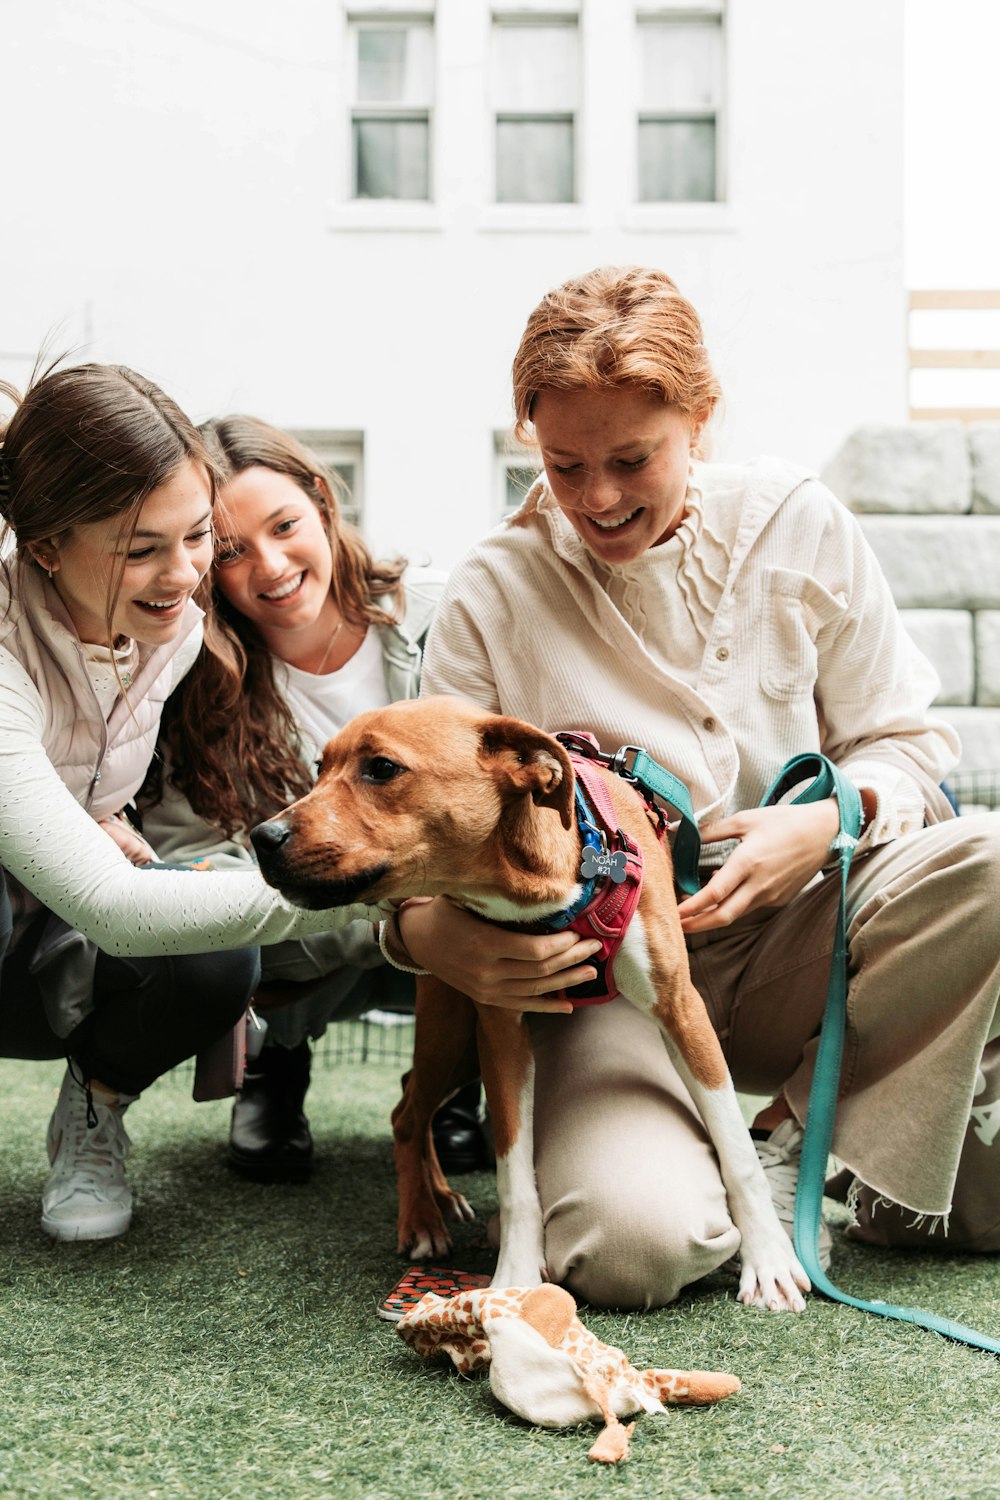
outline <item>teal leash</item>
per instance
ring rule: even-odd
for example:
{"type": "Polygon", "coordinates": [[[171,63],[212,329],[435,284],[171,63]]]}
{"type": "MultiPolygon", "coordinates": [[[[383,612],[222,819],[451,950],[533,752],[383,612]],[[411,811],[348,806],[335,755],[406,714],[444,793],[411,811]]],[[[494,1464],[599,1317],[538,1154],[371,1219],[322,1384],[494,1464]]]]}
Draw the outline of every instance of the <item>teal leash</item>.
{"type": "Polygon", "coordinates": [[[700,888],[699,872],[701,839],[689,791],[686,785],[640,747],[629,745],[620,748],[609,760],[610,768],[625,779],[636,782],[643,788],[671,805],[679,815],[679,822],[672,841],[672,859],[675,883],[687,895],[696,894],[700,888]]]}
{"type": "Polygon", "coordinates": [[[840,812],[840,831],[832,846],[839,857],[840,897],[829,986],[808,1104],[794,1212],[793,1235],[795,1251],[815,1289],[830,1299],[874,1315],[911,1323],[973,1347],[1000,1355],[1000,1340],[939,1315],[878,1300],[868,1301],[851,1296],[834,1285],[819,1263],[818,1246],[828,1157],[830,1153],[840,1081],[847,1014],[848,961],[846,929],[847,878],[863,818],[858,790],[821,754],[805,754],[788,761],[761,805],[772,805],[808,777],[814,778],[807,788],[791,800],[798,803],[836,798],[840,812]]]}

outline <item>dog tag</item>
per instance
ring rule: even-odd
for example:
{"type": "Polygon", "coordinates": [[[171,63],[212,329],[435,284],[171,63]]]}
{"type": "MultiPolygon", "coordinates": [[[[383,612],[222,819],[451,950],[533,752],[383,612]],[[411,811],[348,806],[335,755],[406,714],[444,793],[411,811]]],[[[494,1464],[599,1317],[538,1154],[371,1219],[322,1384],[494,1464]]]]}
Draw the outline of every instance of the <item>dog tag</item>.
{"type": "Polygon", "coordinates": [[[599,849],[588,845],[583,852],[580,874],[587,879],[610,877],[613,883],[620,884],[626,880],[627,860],[624,851],[617,851],[612,854],[605,848],[599,849]]]}

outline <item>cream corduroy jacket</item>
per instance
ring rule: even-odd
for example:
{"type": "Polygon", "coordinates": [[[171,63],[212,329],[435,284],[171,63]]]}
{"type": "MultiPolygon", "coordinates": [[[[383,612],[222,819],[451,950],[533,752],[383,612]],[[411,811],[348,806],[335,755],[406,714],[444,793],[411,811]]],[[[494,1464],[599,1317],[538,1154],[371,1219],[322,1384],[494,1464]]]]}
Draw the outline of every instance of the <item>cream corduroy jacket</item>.
{"type": "Polygon", "coordinates": [[[758,805],[783,763],[794,754],[821,751],[877,802],[861,844],[870,848],[951,813],[938,785],[957,762],[960,747],[953,729],[927,712],[937,689],[936,673],[906,635],[882,573],[855,519],[817,478],[778,459],[762,458],[746,465],[695,465],[706,521],[711,518],[713,492],[742,488],[740,518],[724,584],[700,662],[685,663],[687,682],[656,661],[608,597],[583,543],[558,508],[542,477],[517,514],[473,549],[449,580],[428,643],[421,692],[463,695],[492,710],[523,718],[546,730],[587,729],[608,749],[639,743],[688,785],[700,823],[758,805]]]}

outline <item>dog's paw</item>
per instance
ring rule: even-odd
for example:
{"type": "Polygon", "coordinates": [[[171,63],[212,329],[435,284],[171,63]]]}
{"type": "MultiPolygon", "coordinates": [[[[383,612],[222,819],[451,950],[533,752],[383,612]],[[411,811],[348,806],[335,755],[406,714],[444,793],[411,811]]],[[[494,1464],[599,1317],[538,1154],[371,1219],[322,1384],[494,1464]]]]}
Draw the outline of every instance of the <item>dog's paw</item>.
{"type": "Polygon", "coordinates": [[[422,1229],[399,1235],[398,1246],[398,1253],[404,1254],[412,1261],[419,1261],[437,1258],[447,1254],[452,1246],[451,1236],[445,1230],[439,1233],[426,1229],[422,1229]]]}
{"type": "Polygon", "coordinates": [[[398,1220],[397,1253],[408,1256],[410,1260],[417,1261],[445,1255],[452,1247],[452,1238],[434,1204],[425,1205],[425,1211],[408,1214],[400,1213],[398,1220]]]}
{"type": "Polygon", "coordinates": [[[476,1217],[474,1210],[463,1195],[449,1188],[447,1192],[436,1192],[435,1196],[443,1218],[457,1223],[473,1221],[476,1217]]]}
{"type": "Polygon", "coordinates": [[[762,1260],[744,1255],[741,1260],[738,1300],[746,1306],[759,1308],[771,1312],[801,1312],[805,1306],[804,1294],[812,1288],[809,1279],[790,1247],[787,1256],[770,1257],[762,1260]]]}

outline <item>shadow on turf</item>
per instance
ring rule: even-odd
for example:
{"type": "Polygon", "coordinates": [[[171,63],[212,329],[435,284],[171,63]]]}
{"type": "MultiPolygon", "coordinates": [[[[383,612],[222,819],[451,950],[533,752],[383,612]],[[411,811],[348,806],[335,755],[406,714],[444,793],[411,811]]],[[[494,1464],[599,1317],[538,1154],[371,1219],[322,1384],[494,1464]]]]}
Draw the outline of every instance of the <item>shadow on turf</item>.
{"type": "MultiPolygon", "coordinates": [[[[260,1185],[243,1180],[226,1166],[225,1138],[193,1138],[145,1143],[136,1153],[131,1174],[137,1202],[134,1224],[125,1241],[54,1243],[39,1228],[39,1193],[44,1177],[44,1157],[33,1180],[23,1172],[0,1184],[0,1214],[4,1223],[8,1273],[52,1255],[114,1260],[124,1246],[144,1260],[211,1257],[252,1243],[266,1261],[272,1239],[280,1242],[283,1259],[326,1266],[345,1257],[354,1269],[366,1265],[375,1279],[371,1289],[372,1306],[410,1263],[395,1253],[395,1184],[390,1141],[361,1135],[319,1139],[312,1178],[306,1184],[260,1185]]],[[[833,1280],[855,1296],[917,1306],[976,1325],[984,1307],[996,1308],[997,1257],[949,1253],[944,1241],[932,1251],[891,1251],[849,1242],[836,1227],[833,1280]]],[[[490,1271],[495,1257],[484,1241],[485,1224],[496,1203],[493,1174],[479,1173],[462,1178],[463,1189],[480,1212],[476,1222],[454,1227],[455,1246],[444,1263],[478,1271],[490,1271]]],[[[671,1307],[660,1311],[673,1321],[713,1300],[734,1301],[736,1277],[720,1271],[687,1289],[671,1307]]],[[[621,1315],[590,1309],[584,1303],[580,1311],[598,1324],[621,1315]]],[[[862,1313],[844,1314],[869,1322],[862,1313]]],[[[614,1341],[613,1329],[600,1332],[614,1341]]]]}

